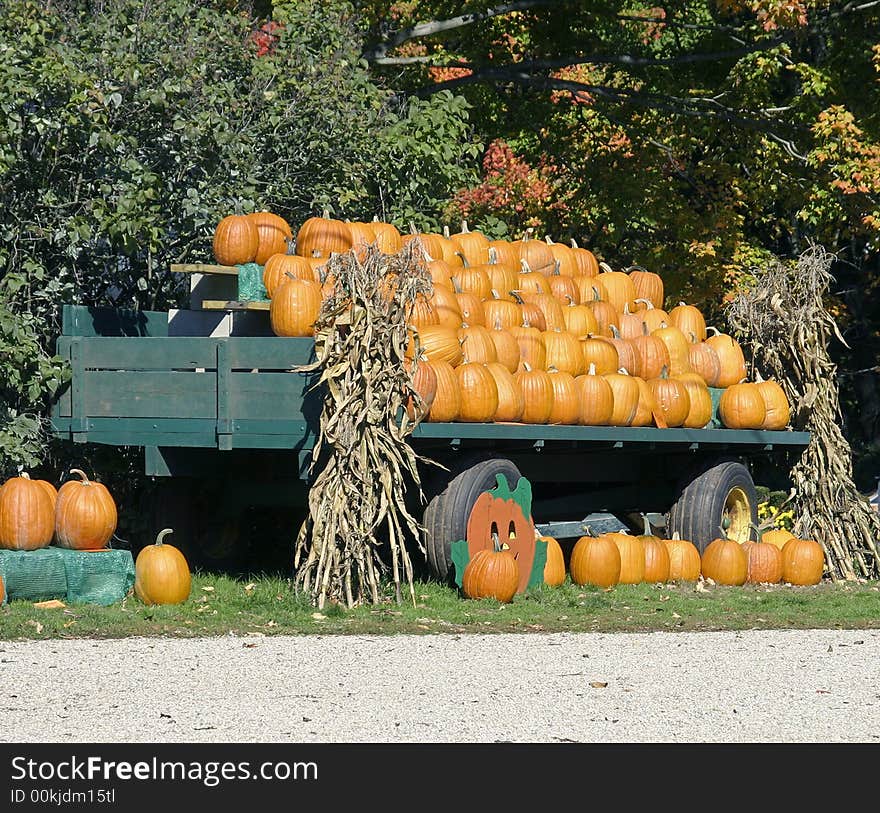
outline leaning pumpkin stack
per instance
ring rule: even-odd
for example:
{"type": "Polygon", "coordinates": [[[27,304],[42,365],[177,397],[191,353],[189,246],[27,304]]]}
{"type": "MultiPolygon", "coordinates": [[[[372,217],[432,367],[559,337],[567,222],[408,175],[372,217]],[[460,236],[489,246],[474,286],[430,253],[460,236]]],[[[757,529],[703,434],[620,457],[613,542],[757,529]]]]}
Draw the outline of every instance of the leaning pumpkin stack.
{"type": "Polygon", "coordinates": [[[663,278],[639,266],[616,270],[571,239],[570,245],[526,234],[521,240],[492,240],[463,222],[458,232],[401,234],[394,225],[383,221],[344,221],[325,214],[305,220],[293,238],[290,226],[276,214],[231,215],[218,224],[214,245],[218,261],[264,263],[263,282],[270,300],[270,323],[279,336],[311,336],[323,300],[333,291],[334,282],[324,267],[333,253],[361,252],[371,243],[390,255],[416,239],[435,289],[415,303],[408,322],[413,336],[406,354],[416,373],[415,387],[422,397],[425,421],[445,421],[702,428],[711,425],[716,411],[722,426],[735,429],[784,429],[789,423],[789,406],[784,391],[775,381],[748,381],[743,348],[731,337],[708,325],[698,307],[680,302],[666,311],[663,278]]]}

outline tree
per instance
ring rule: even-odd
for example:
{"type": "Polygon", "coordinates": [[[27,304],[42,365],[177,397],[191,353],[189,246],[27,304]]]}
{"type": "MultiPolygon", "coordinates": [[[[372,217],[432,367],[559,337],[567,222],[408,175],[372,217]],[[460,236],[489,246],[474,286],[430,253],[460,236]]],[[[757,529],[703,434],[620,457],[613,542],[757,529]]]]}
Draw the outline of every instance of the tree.
{"type": "Polygon", "coordinates": [[[362,43],[351,5],[340,0],[264,3],[259,11],[273,15],[270,21],[229,0],[168,0],[146,6],[138,0],[7,0],[0,22],[0,267],[0,335],[31,336],[17,355],[0,357],[0,377],[10,380],[23,352],[34,373],[14,396],[3,393],[6,415],[0,413],[0,433],[14,431],[24,445],[18,452],[0,453],[0,469],[31,459],[39,444],[36,421],[23,424],[20,414],[36,415],[61,373],[49,360],[63,302],[156,310],[183,303],[185,281],[169,273],[170,263],[210,259],[214,225],[230,212],[271,209],[295,225],[326,207],[337,216],[397,218],[401,227],[421,213],[420,227],[430,227],[455,189],[473,182],[473,159],[478,149],[468,130],[465,102],[448,91],[428,100],[401,100],[375,80],[360,57],[362,43]]]}
{"type": "Polygon", "coordinates": [[[695,302],[723,325],[725,301],[754,278],[750,270],[776,258],[795,258],[811,243],[821,243],[836,256],[829,304],[852,348],[836,352],[849,385],[844,389],[857,456],[872,442],[880,449],[880,398],[876,373],[849,374],[874,367],[879,348],[880,301],[875,294],[880,230],[880,66],[880,3],[806,0],[706,0],[660,4],[531,0],[458,4],[435,0],[427,2],[359,4],[372,23],[365,58],[402,93],[424,98],[444,89],[461,93],[472,103],[472,122],[487,145],[482,183],[459,191],[446,214],[451,222],[462,216],[493,234],[503,221],[517,233],[529,225],[560,240],[572,235],[614,266],[638,263],[664,275],[670,297],[695,302]]]}

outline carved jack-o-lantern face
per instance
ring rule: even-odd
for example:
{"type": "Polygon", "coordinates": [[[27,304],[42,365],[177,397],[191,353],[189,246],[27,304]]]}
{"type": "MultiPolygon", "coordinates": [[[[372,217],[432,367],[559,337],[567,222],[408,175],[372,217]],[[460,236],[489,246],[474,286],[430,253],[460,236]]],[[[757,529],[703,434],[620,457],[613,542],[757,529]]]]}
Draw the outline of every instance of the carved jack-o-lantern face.
{"type": "Polygon", "coordinates": [[[475,503],[468,520],[466,537],[470,558],[479,550],[493,550],[496,537],[501,546],[508,545],[516,560],[519,572],[518,594],[523,592],[529,584],[535,556],[536,541],[535,530],[531,517],[526,515],[516,497],[516,493],[503,488],[500,481],[499,486],[492,492],[484,492],[475,503]]]}

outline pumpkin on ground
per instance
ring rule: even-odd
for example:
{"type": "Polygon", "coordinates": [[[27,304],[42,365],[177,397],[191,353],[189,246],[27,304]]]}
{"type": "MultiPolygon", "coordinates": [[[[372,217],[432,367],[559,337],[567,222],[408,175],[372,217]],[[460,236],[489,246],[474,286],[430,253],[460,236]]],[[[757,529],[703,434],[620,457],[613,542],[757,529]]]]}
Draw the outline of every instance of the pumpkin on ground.
{"type": "Polygon", "coordinates": [[[19,476],[11,478],[5,482],[0,490],[0,548],[16,550],[33,550],[45,547],[51,543],[55,527],[54,503],[50,494],[41,481],[31,480],[27,473],[23,473],[19,476]]]}
{"type": "Polygon", "coordinates": [[[466,565],[462,577],[462,588],[465,596],[472,599],[493,598],[503,603],[509,603],[517,591],[520,579],[519,568],[512,552],[508,549],[502,549],[496,539],[493,549],[482,549],[475,552],[466,565]]]}
{"type": "Polygon", "coordinates": [[[620,553],[621,567],[619,583],[624,584],[637,584],[645,581],[645,555],[643,543],[637,536],[631,535],[622,530],[618,532],[613,532],[608,535],[617,546],[620,553]]]}
{"type": "Polygon", "coordinates": [[[823,574],[824,566],[824,551],[821,545],[816,541],[794,537],[786,542],[782,550],[782,581],[795,585],[814,585],[820,582],[823,574]]]}
{"type": "Polygon", "coordinates": [[[775,546],[781,551],[786,543],[791,539],[796,537],[790,531],[780,528],[764,531],[761,537],[761,541],[775,546]]]}
{"type": "Polygon", "coordinates": [[[681,539],[678,532],[674,532],[672,538],[664,540],[670,560],[669,579],[673,581],[698,581],[701,571],[701,560],[700,553],[696,546],[688,540],[681,539]]]}
{"type": "Polygon", "coordinates": [[[707,579],[711,578],[716,584],[725,585],[741,585],[745,583],[748,572],[748,558],[746,552],[739,543],[733,540],[724,538],[715,538],[703,551],[701,562],[701,574],[707,579]]]}
{"type": "Polygon", "coordinates": [[[761,541],[756,542],[748,541],[741,544],[746,553],[748,562],[746,582],[754,584],[767,583],[777,584],[782,578],[782,554],[779,548],[769,543],[761,541]]]}
{"type": "Polygon", "coordinates": [[[62,485],[58,491],[55,518],[55,534],[58,546],[66,548],[82,550],[100,550],[105,548],[116,530],[118,518],[116,503],[106,486],[101,483],[90,480],[81,469],[71,469],[70,473],[78,476],[80,480],[69,480],[62,485]]]}
{"type": "Polygon", "coordinates": [[[587,535],[578,539],[572,551],[569,568],[572,581],[579,585],[589,584],[605,588],[611,587],[619,583],[621,570],[620,549],[606,533],[597,537],[587,535]]]}
{"type": "Polygon", "coordinates": [[[180,604],[188,599],[191,588],[191,573],[186,559],[180,550],[173,545],[164,543],[165,538],[173,529],[164,529],[158,535],[154,544],[144,547],[139,553],[135,562],[135,593],[140,600],[148,605],[169,604],[180,604]]]}
{"type": "Polygon", "coordinates": [[[547,543],[547,553],[544,571],[544,583],[550,586],[555,587],[561,585],[565,580],[566,572],[563,551],[558,541],[552,537],[537,537],[547,543]]]}
{"type": "Polygon", "coordinates": [[[669,580],[671,564],[668,550],[663,540],[651,533],[650,524],[647,517],[643,517],[644,525],[644,533],[638,537],[644,547],[645,564],[644,581],[648,583],[661,583],[669,580]]]}

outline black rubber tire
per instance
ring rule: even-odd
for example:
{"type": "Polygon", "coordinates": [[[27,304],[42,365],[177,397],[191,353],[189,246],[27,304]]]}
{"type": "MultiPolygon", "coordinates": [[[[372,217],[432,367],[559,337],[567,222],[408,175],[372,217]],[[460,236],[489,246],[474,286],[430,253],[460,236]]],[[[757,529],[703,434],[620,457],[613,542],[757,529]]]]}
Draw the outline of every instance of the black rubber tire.
{"type": "Polygon", "coordinates": [[[434,576],[441,581],[449,583],[454,582],[454,569],[451,557],[452,542],[465,538],[468,520],[472,509],[481,494],[497,486],[496,475],[501,474],[506,478],[511,488],[515,487],[522,474],[511,461],[504,458],[491,458],[469,465],[450,479],[445,489],[431,499],[424,512],[425,544],[429,566],[434,576]]]}
{"type": "Polygon", "coordinates": [[[668,513],[667,531],[670,537],[677,531],[682,539],[690,540],[702,552],[711,541],[721,536],[720,527],[727,498],[734,489],[740,489],[748,500],[751,511],[751,522],[757,526],[757,494],[750,472],[742,463],[731,459],[711,464],[697,471],[693,477],[680,488],[678,497],[668,513]]]}

